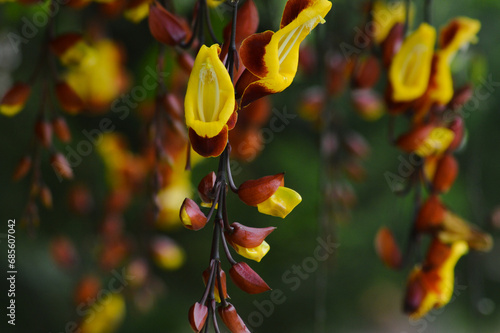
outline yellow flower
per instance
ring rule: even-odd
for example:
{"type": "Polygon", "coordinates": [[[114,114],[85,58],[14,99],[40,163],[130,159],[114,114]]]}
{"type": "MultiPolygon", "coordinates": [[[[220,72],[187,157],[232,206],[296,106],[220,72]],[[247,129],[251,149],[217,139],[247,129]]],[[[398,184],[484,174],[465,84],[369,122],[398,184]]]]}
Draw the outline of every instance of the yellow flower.
{"type": "Polygon", "coordinates": [[[466,46],[468,43],[473,42],[477,39],[476,35],[480,28],[480,21],[463,17],[453,19],[446,27],[440,30],[439,44],[441,48],[434,54],[432,76],[429,85],[429,96],[432,101],[437,102],[442,105],[446,105],[451,100],[454,92],[452,75],[450,66],[458,50],[466,46]]]}
{"type": "Polygon", "coordinates": [[[216,43],[209,48],[204,45],[201,48],[196,58],[189,80],[185,100],[185,110],[186,124],[189,128],[189,134],[193,148],[196,152],[205,157],[212,156],[218,156],[224,149],[227,142],[228,130],[232,128],[234,124],[228,126],[228,122],[231,122],[235,109],[235,99],[234,88],[230,77],[226,69],[218,56],[220,52],[220,48],[216,43]]]}
{"type": "MultiPolygon", "coordinates": [[[[111,40],[103,40],[96,43],[91,51],[85,50],[84,57],[77,66],[70,67],[66,75],[66,81],[75,92],[85,103],[88,109],[99,111],[105,111],[110,105],[126,88],[128,79],[122,66],[122,57],[119,49],[111,40]]],[[[74,50],[77,54],[70,54],[68,59],[72,59],[76,56],[82,56],[78,48],[74,50]]]]}
{"type": "Polygon", "coordinates": [[[282,18],[280,28],[277,32],[268,31],[250,36],[243,41],[240,50],[241,59],[247,70],[240,79],[237,85],[237,89],[242,98],[241,104],[242,108],[255,100],[269,94],[281,92],[291,84],[296,74],[298,65],[299,49],[301,43],[310,32],[317,24],[325,22],[324,18],[331,8],[331,2],[326,0],[289,0],[285,7],[282,18]]]}
{"type": "Polygon", "coordinates": [[[148,16],[149,14],[149,8],[152,2],[152,0],[143,0],[139,1],[133,1],[129,3],[129,4],[123,13],[125,18],[133,22],[134,23],[138,23],[148,16]]]}
{"type": "Polygon", "coordinates": [[[252,248],[246,248],[237,244],[233,243],[231,243],[231,244],[238,254],[248,259],[254,260],[258,262],[260,262],[262,258],[266,255],[270,248],[269,244],[265,241],[263,241],[259,246],[252,248]]]}
{"type": "Polygon", "coordinates": [[[176,174],[172,182],[158,192],[157,196],[157,200],[159,207],[159,214],[157,222],[157,225],[162,228],[167,228],[180,225],[179,208],[182,204],[185,198],[191,196],[192,192],[191,188],[190,173],[186,172],[183,174],[176,174]]]}
{"type": "Polygon", "coordinates": [[[156,264],[160,267],[167,270],[175,270],[181,267],[185,260],[185,254],[182,248],[179,247],[174,241],[169,238],[165,236],[157,236],[153,241],[152,246],[152,250],[153,258],[156,264]]]}
{"type": "Polygon", "coordinates": [[[435,29],[426,23],[422,23],[418,29],[405,39],[401,48],[392,61],[389,71],[389,79],[392,86],[393,93],[392,97],[394,101],[411,101],[423,95],[427,88],[431,71],[431,65],[436,35],[435,29]]]}
{"type": "Polygon", "coordinates": [[[468,244],[464,241],[458,241],[449,246],[437,240],[434,240],[427,255],[426,260],[423,267],[418,266],[414,269],[409,278],[405,300],[405,311],[409,314],[412,319],[417,319],[427,314],[430,310],[444,306],[449,302],[453,293],[454,283],[454,268],[459,258],[468,252],[468,244]]]}
{"type": "Polygon", "coordinates": [[[464,47],[471,42],[476,42],[477,38],[476,35],[481,27],[480,21],[464,17],[457,17],[448,23],[448,25],[441,29],[440,33],[439,42],[440,49],[449,56],[453,56],[458,50],[464,47]]]}
{"type": "MultiPolygon", "coordinates": [[[[403,1],[392,2],[389,4],[385,1],[380,0],[374,2],[371,14],[372,14],[373,24],[375,28],[373,35],[375,42],[379,44],[383,42],[386,38],[394,24],[399,23],[404,23],[406,16],[406,7],[403,1]]],[[[413,5],[410,8],[411,12],[413,9],[413,5]]]]}
{"type": "Polygon", "coordinates": [[[124,318],[126,308],[123,296],[118,294],[113,294],[96,301],[88,315],[81,325],[80,330],[81,333],[111,333],[117,330],[124,318]]]}

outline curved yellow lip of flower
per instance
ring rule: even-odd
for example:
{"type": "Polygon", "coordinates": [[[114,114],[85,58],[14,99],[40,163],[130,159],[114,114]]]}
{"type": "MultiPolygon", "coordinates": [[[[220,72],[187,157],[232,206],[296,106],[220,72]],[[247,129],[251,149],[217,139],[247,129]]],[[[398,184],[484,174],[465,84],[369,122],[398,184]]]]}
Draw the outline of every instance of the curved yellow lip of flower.
{"type": "Polygon", "coordinates": [[[442,105],[446,105],[450,101],[453,96],[454,91],[453,86],[453,82],[450,65],[449,57],[440,50],[435,53],[434,58],[433,72],[429,89],[430,91],[430,96],[432,100],[437,102],[442,105]]]}
{"type": "Polygon", "coordinates": [[[0,113],[7,116],[13,116],[20,112],[24,106],[24,104],[19,104],[13,105],[4,104],[0,105],[0,113]]]}
{"type": "Polygon", "coordinates": [[[258,262],[260,262],[263,257],[267,254],[270,249],[270,248],[269,244],[265,241],[263,241],[259,246],[252,248],[246,248],[233,243],[232,245],[236,252],[242,256],[248,259],[254,260],[258,262]]]}
{"type": "Polygon", "coordinates": [[[286,187],[280,186],[272,196],[266,200],[261,203],[257,204],[258,211],[264,214],[270,215],[278,217],[285,218],[302,200],[300,194],[295,191],[291,189],[286,187]]]}
{"type": "Polygon", "coordinates": [[[426,23],[422,23],[419,28],[406,38],[400,50],[393,59],[389,72],[389,77],[393,90],[393,101],[411,101],[421,96],[426,90],[428,85],[431,69],[432,58],[434,51],[434,45],[436,37],[436,33],[434,28],[426,23]]]}
{"type": "Polygon", "coordinates": [[[465,17],[457,17],[451,21],[448,25],[441,29],[440,33],[439,44],[442,51],[451,56],[452,56],[462,47],[471,42],[475,42],[477,38],[476,35],[481,27],[480,21],[465,17]]]}
{"type": "Polygon", "coordinates": [[[186,125],[191,128],[201,137],[214,137],[221,132],[233,113],[235,105],[235,99],[234,88],[230,76],[218,56],[220,52],[220,48],[216,43],[209,48],[204,45],[201,48],[196,58],[189,80],[185,100],[185,109],[186,125]]]}

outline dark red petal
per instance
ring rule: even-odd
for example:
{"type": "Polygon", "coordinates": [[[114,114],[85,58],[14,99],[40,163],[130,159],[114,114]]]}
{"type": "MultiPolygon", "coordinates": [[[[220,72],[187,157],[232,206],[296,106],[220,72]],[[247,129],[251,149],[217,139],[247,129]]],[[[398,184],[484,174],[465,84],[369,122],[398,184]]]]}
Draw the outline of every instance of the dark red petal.
{"type": "Polygon", "coordinates": [[[244,291],[250,294],[256,294],[271,290],[271,289],[259,275],[254,271],[244,262],[240,262],[232,266],[230,270],[230,276],[234,284],[244,291]]]}
{"type": "Polygon", "coordinates": [[[297,18],[301,11],[314,4],[315,0],[289,0],[286,4],[282,17],[282,18],[280,25],[280,29],[284,27],[290,23],[296,18],[297,18]]]}
{"type": "Polygon", "coordinates": [[[236,222],[231,224],[232,231],[226,231],[225,235],[229,241],[246,248],[253,248],[258,246],[262,244],[266,237],[276,229],[275,227],[259,228],[255,228],[246,226],[236,222]]]}
{"type": "Polygon", "coordinates": [[[216,157],[220,155],[224,150],[226,146],[228,138],[228,131],[227,126],[224,126],[220,133],[214,137],[211,138],[199,136],[192,128],[189,128],[189,136],[191,144],[193,148],[196,152],[202,156],[207,157],[216,157]]]}
{"type": "Polygon", "coordinates": [[[251,72],[255,75],[261,78],[266,76],[268,72],[266,65],[264,61],[265,49],[266,45],[270,42],[274,32],[268,30],[264,32],[252,35],[245,39],[242,43],[240,49],[240,54],[241,60],[244,66],[251,72]]]}
{"type": "Polygon", "coordinates": [[[280,173],[275,175],[267,176],[254,180],[248,180],[241,184],[238,190],[238,195],[241,200],[246,204],[251,206],[255,206],[260,203],[266,200],[270,197],[275,193],[279,186],[283,186],[284,182],[284,173],[280,173]]]}

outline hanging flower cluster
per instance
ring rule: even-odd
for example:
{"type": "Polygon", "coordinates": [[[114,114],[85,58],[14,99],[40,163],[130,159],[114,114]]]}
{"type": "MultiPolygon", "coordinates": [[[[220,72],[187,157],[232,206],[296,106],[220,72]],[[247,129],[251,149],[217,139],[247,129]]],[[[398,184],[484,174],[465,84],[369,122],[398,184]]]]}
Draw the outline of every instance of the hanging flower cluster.
{"type": "MultiPolygon", "coordinates": [[[[185,119],[190,143],[194,151],[204,157],[219,157],[219,167],[217,172],[211,172],[200,181],[198,189],[202,207],[207,207],[207,213],[192,199],[186,198],[181,206],[179,216],[185,227],[191,230],[201,230],[213,217],[214,221],[213,241],[208,268],[202,273],[206,288],[200,301],[195,303],[189,311],[189,321],[193,330],[199,332],[208,328],[210,318],[218,332],[216,312],[231,332],[244,332],[248,330],[233,305],[227,301],[226,273],[222,270],[219,249],[221,245],[231,266],[229,273],[231,280],[241,289],[251,294],[260,293],[271,289],[247,263],[234,260],[229,249],[230,245],[240,256],[260,262],[271,247],[264,239],[276,228],[255,228],[237,222],[231,223],[227,214],[226,196],[228,187],[247,205],[256,207],[258,211],[264,214],[285,218],[302,200],[298,193],[284,185],[284,173],[243,182],[238,188],[234,183],[231,173],[229,156],[232,146],[229,133],[235,126],[240,112],[244,120],[242,140],[235,142],[239,144],[248,140],[247,128],[257,130],[267,116],[265,111],[260,116],[260,98],[283,90],[291,84],[297,70],[300,43],[318,23],[322,23],[331,6],[331,2],[324,0],[289,0],[285,7],[280,30],[275,33],[270,31],[256,34],[258,16],[254,2],[248,0],[237,10],[238,1],[232,1],[233,18],[224,31],[224,44],[204,45],[203,18],[207,9],[205,1],[200,1],[195,9],[195,28],[191,38],[184,34],[180,20],[157,4],[150,6],[149,21],[152,34],[159,42],[184,48],[199,44],[198,51],[191,70],[184,102],[185,119]],[[221,303],[217,310],[216,303],[221,303]]],[[[239,148],[235,155],[242,154],[239,148]]]]}
{"type": "MultiPolygon", "coordinates": [[[[492,238],[457,216],[442,203],[441,195],[450,190],[458,173],[458,163],[453,154],[462,144],[464,137],[464,120],[457,111],[470,97],[469,86],[455,90],[450,64],[458,51],[475,40],[481,24],[476,20],[464,17],[458,17],[452,20],[437,34],[435,28],[427,22],[422,23],[405,37],[404,15],[399,11],[392,11],[390,27],[378,22],[373,44],[381,50],[383,64],[387,68],[388,80],[385,98],[388,113],[394,118],[399,115],[404,115],[410,119],[409,129],[393,140],[395,146],[420,162],[408,180],[398,176],[390,182],[407,183],[407,189],[399,189],[403,194],[414,188],[416,209],[409,241],[410,249],[418,245],[422,235],[429,235],[432,240],[424,262],[416,265],[409,277],[403,309],[413,318],[419,318],[432,309],[448,304],[452,295],[454,283],[454,268],[459,258],[470,250],[488,251],[492,245],[492,238]],[[422,187],[428,194],[427,199],[423,200],[422,187]],[[438,49],[434,48],[438,39],[438,49]]],[[[375,243],[378,254],[387,266],[400,269],[410,258],[402,255],[390,231],[386,227],[378,231],[375,243]]],[[[382,19],[376,12],[385,6],[376,1],[372,10],[374,20],[382,19]]],[[[371,65],[372,71],[379,65],[371,65]]]]}

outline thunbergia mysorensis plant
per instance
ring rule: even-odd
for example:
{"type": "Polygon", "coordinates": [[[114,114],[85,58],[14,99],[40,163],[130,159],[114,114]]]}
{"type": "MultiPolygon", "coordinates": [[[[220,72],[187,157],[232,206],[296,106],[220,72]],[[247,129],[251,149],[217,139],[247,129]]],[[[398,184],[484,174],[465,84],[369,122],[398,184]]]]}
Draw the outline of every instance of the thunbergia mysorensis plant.
{"type": "MultiPolygon", "coordinates": [[[[376,30],[368,52],[377,47],[387,70],[388,78],[385,100],[391,123],[398,116],[406,116],[410,121],[408,130],[395,138],[391,124],[390,137],[391,143],[418,162],[415,169],[408,179],[392,173],[386,173],[386,179],[395,193],[406,194],[413,190],[415,194],[414,211],[406,254],[402,255],[390,230],[384,227],[379,230],[375,242],[377,252],[386,265],[398,270],[411,262],[415,250],[419,245],[423,236],[428,235],[432,240],[424,261],[415,265],[408,279],[403,307],[412,319],[423,317],[431,310],[446,305],[453,295],[454,282],[454,268],[458,260],[470,250],[487,251],[492,247],[492,238],[454,214],[442,201],[441,196],[450,190],[458,173],[458,163],[452,154],[464,143],[464,119],[459,109],[471,96],[471,87],[467,84],[463,88],[455,89],[450,65],[457,52],[476,40],[476,35],[480,28],[480,21],[465,17],[455,17],[437,33],[430,21],[431,1],[426,1],[425,21],[417,25],[411,17],[415,8],[399,3],[399,10],[394,10],[395,6],[393,2],[390,12],[384,1],[375,1],[370,11],[376,30]],[[426,199],[422,190],[427,192],[426,199]]],[[[368,66],[359,66],[355,69],[354,76],[374,83],[360,88],[355,79],[354,86],[362,89],[371,88],[378,78],[370,77],[369,73],[378,73],[378,62],[373,62],[368,66]]],[[[366,112],[375,101],[355,104],[366,112]]],[[[360,95],[353,94],[353,99],[359,99],[360,95]]]]}
{"type": "Polygon", "coordinates": [[[284,218],[303,200],[297,192],[284,186],[284,173],[245,181],[237,188],[232,178],[229,158],[231,143],[228,139],[228,132],[234,128],[239,112],[251,111],[250,104],[267,95],[282,91],[291,84],[297,70],[300,44],[316,25],[324,22],[324,17],[331,8],[331,2],[323,0],[291,0],[286,3],[280,29],[277,33],[269,31],[255,34],[256,24],[252,30],[246,29],[248,22],[259,18],[244,16],[250,14],[256,15],[252,1],[246,1],[238,13],[238,1],[232,1],[233,17],[229,24],[230,34],[226,33],[223,48],[216,44],[209,46],[201,45],[191,72],[185,98],[185,117],[191,145],[195,152],[205,157],[219,157],[218,171],[210,173],[201,180],[198,190],[203,206],[210,207],[206,215],[192,199],[185,198],[180,211],[181,220],[187,229],[196,230],[203,228],[213,217],[214,225],[212,246],[208,267],[202,275],[206,286],[202,298],[189,309],[189,321],[193,330],[197,332],[208,330],[210,319],[215,330],[219,331],[216,312],[231,332],[249,332],[233,305],[228,302],[225,272],[221,268],[221,246],[231,266],[229,274],[234,284],[247,293],[254,294],[271,290],[265,281],[244,262],[236,262],[229,249],[229,245],[241,256],[259,262],[271,248],[265,239],[275,228],[254,228],[237,222],[231,223],[228,216],[226,198],[228,189],[235,193],[245,204],[256,207],[261,213],[284,218]],[[238,58],[245,69],[239,71],[237,87],[242,93],[234,92],[235,62],[238,58]],[[249,37],[237,33],[241,26],[249,37]]]}

